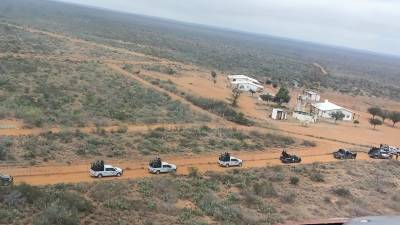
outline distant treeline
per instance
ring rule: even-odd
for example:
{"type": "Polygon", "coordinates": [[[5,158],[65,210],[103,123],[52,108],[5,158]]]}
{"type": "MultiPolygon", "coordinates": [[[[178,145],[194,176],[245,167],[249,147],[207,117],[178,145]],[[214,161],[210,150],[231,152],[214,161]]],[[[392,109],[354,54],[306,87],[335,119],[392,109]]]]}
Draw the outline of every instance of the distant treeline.
{"type": "Polygon", "coordinates": [[[104,43],[174,60],[193,63],[210,68],[232,73],[243,73],[255,75],[261,79],[267,77],[271,78],[276,82],[302,86],[329,88],[342,92],[357,95],[385,96],[395,99],[400,99],[400,62],[398,58],[345,49],[336,48],[265,36],[249,34],[181,23],[140,16],[126,14],[53,2],[26,0],[3,0],[0,6],[0,19],[52,31],[56,31],[98,42],[104,43]],[[323,74],[320,69],[313,65],[315,62],[324,67],[328,74],[323,74]]]}

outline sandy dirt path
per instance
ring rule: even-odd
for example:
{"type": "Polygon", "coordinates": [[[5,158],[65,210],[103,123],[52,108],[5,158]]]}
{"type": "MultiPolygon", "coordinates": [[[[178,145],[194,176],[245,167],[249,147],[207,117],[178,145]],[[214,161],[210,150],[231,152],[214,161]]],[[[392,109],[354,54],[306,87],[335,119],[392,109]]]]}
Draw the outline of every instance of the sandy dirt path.
{"type": "MultiPolygon", "coordinates": [[[[68,183],[91,182],[98,180],[90,177],[88,172],[89,168],[89,162],[85,163],[81,162],[79,164],[58,166],[56,165],[49,165],[26,167],[20,167],[4,166],[0,167],[1,171],[14,176],[16,184],[25,183],[33,185],[45,185],[61,183],[68,183]]],[[[190,167],[196,167],[200,172],[213,171],[224,171],[233,169],[235,168],[226,168],[220,167],[217,163],[218,152],[212,154],[207,154],[191,156],[173,156],[165,157],[164,160],[177,165],[179,175],[187,175],[190,167]]],[[[263,167],[267,166],[282,165],[279,159],[281,149],[271,149],[267,151],[247,152],[231,152],[236,156],[244,160],[242,169],[263,167]]],[[[142,159],[137,161],[107,161],[107,163],[123,168],[125,171],[123,176],[119,178],[114,177],[108,178],[104,178],[101,180],[120,179],[134,179],[158,175],[152,175],[147,172],[147,160],[142,159]]],[[[288,153],[296,154],[302,157],[302,164],[308,164],[318,162],[333,162],[337,160],[332,157],[330,149],[322,149],[317,147],[315,148],[290,149],[288,153]]],[[[369,160],[367,154],[359,151],[357,160],[369,160]]]]}

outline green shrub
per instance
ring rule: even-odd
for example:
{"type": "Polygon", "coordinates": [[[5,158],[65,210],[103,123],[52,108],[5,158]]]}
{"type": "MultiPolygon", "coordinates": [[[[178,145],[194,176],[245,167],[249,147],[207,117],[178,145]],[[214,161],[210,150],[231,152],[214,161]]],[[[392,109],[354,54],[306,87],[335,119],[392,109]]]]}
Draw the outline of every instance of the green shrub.
{"type": "Polygon", "coordinates": [[[15,187],[16,190],[22,194],[27,203],[33,204],[33,203],[37,202],[38,199],[42,198],[44,194],[38,187],[29,185],[27,184],[20,184],[15,187]]]}
{"type": "Polygon", "coordinates": [[[281,202],[288,204],[294,203],[296,199],[296,194],[292,192],[287,192],[283,194],[280,199],[281,199],[281,202]]]}
{"type": "Polygon", "coordinates": [[[218,115],[223,117],[230,121],[234,122],[238,124],[243,125],[250,126],[254,124],[254,122],[246,118],[245,117],[243,113],[237,112],[230,106],[226,103],[222,101],[214,100],[195,96],[189,95],[185,95],[186,99],[199,107],[218,115]]]}
{"type": "Polygon", "coordinates": [[[253,191],[258,195],[264,197],[276,197],[277,195],[277,193],[272,183],[270,182],[264,182],[266,181],[259,183],[255,183],[253,186],[253,191]]]}
{"type": "Polygon", "coordinates": [[[189,167],[189,171],[188,176],[192,178],[198,178],[200,175],[198,169],[199,168],[193,167],[189,167]]]}
{"type": "Polygon", "coordinates": [[[291,177],[290,180],[290,184],[294,185],[298,185],[298,184],[300,180],[298,177],[291,177]]]}
{"type": "Polygon", "coordinates": [[[275,173],[269,178],[270,181],[275,182],[280,182],[284,181],[285,177],[285,175],[283,173],[279,172],[275,173]]]}
{"type": "Polygon", "coordinates": [[[13,139],[8,137],[0,137],[0,160],[5,160],[7,159],[11,149],[11,147],[13,144],[13,139]]]}
{"type": "Polygon", "coordinates": [[[323,174],[319,173],[321,172],[312,171],[310,175],[310,179],[315,182],[323,182],[325,181],[324,178],[323,174]]]}
{"type": "Polygon", "coordinates": [[[350,190],[347,189],[343,187],[336,187],[338,188],[333,188],[332,191],[335,195],[342,197],[347,197],[351,196],[351,194],[350,190]]]}
{"type": "Polygon", "coordinates": [[[39,216],[35,218],[33,224],[36,225],[53,225],[57,224],[70,225],[78,225],[79,223],[79,216],[78,216],[76,211],[68,209],[62,206],[58,205],[54,203],[48,207],[41,213],[40,212],[39,216]]]}
{"type": "Polygon", "coordinates": [[[89,201],[88,201],[82,196],[76,193],[72,192],[65,191],[57,194],[56,196],[58,200],[58,204],[68,209],[75,211],[75,210],[79,212],[86,213],[91,212],[93,208],[93,207],[89,201]]]}

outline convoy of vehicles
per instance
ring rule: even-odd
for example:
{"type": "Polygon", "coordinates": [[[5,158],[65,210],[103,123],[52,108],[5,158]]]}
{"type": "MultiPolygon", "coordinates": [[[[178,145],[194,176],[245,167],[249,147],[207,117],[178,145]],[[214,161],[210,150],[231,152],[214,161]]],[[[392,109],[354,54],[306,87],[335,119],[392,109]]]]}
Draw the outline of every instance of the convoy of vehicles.
{"type": "Polygon", "coordinates": [[[176,165],[165,162],[162,161],[161,158],[157,158],[149,162],[148,170],[149,172],[154,174],[165,173],[170,173],[178,171],[176,165]]]}
{"type": "Polygon", "coordinates": [[[106,165],[105,166],[104,161],[100,160],[101,161],[95,161],[95,162],[91,164],[91,168],[90,168],[89,172],[92,177],[102,178],[103,177],[117,176],[118,177],[122,176],[123,172],[123,171],[121,168],[112,166],[110,165],[106,165]]]}
{"type": "MultiPolygon", "coordinates": [[[[98,178],[104,177],[115,176],[119,177],[123,175],[123,169],[109,165],[105,165],[103,160],[97,160],[91,164],[89,172],[90,176],[98,178]]],[[[369,150],[368,154],[371,158],[380,159],[390,159],[394,156],[398,157],[400,154],[400,149],[391,146],[385,145],[381,145],[378,147],[373,147],[369,150]]],[[[166,173],[171,173],[177,171],[177,167],[176,165],[165,162],[162,161],[160,157],[150,161],[148,167],[148,171],[153,174],[166,173]]],[[[243,160],[232,156],[227,151],[219,156],[218,163],[220,166],[227,167],[237,166],[241,167],[243,164],[243,160]]],[[[339,159],[356,159],[357,155],[358,154],[346,149],[340,149],[332,153],[334,158],[339,159]]],[[[280,157],[281,162],[285,164],[297,163],[301,163],[301,157],[294,155],[288,154],[284,149],[280,157]]],[[[7,186],[13,184],[14,180],[12,176],[0,174],[0,186],[7,186]]]]}
{"type": "Polygon", "coordinates": [[[356,159],[357,155],[357,153],[354,153],[349,150],[345,149],[339,149],[338,151],[334,152],[333,153],[334,158],[339,159],[356,159]]]}
{"type": "Polygon", "coordinates": [[[233,166],[237,166],[241,167],[243,163],[243,160],[231,156],[230,153],[226,152],[222,154],[221,154],[219,158],[218,163],[220,166],[229,167],[233,166]]]}

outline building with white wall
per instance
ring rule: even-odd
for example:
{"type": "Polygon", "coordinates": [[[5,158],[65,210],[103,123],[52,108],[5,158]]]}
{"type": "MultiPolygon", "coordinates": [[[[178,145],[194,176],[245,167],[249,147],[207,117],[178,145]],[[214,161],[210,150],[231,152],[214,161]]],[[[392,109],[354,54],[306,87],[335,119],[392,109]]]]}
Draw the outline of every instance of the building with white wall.
{"type": "Polygon", "coordinates": [[[342,107],[330,102],[327,99],[323,102],[315,103],[311,104],[311,109],[312,113],[313,113],[319,117],[328,119],[332,119],[332,113],[334,113],[338,111],[342,112],[345,116],[343,119],[345,121],[352,121],[355,115],[352,111],[342,107]]]}
{"type": "Polygon", "coordinates": [[[271,118],[275,120],[286,120],[287,118],[287,112],[282,109],[276,108],[275,107],[272,111],[271,118]]]}
{"type": "Polygon", "coordinates": [[[234,82],[249,82],[260,85],[262,84],[257,80],[253,78],[243,75],[229,75],[228,78],[231,83],[234,82]]]}
{"type": "Polygon", "coordinates": [[[264,88],[259,81],[250,77],[243,75],[229,75],[228,78],[230,83],[233,88],[237,88],[242,91],[249,91],[251,90],[257,92],[262,91],[264,88]]]}

